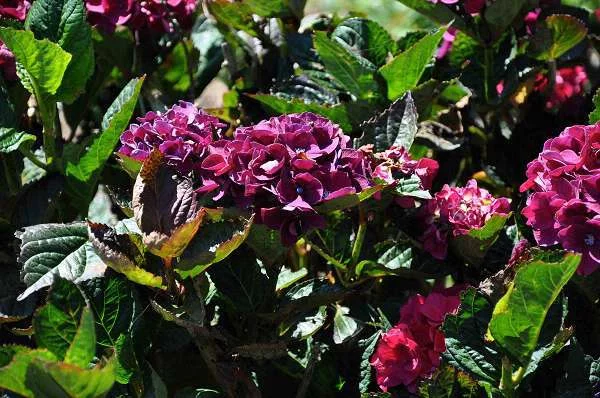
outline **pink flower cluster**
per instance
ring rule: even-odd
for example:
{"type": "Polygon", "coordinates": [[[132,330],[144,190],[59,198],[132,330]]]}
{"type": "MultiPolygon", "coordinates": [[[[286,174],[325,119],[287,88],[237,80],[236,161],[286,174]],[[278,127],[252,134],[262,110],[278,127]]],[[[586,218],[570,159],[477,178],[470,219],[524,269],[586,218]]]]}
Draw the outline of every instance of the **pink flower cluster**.
{"type": "Polygon", "coordinates": [[[458,236],[467,234],[470,230],[483,227],[490,218],[495,215],[507,216],[510,212],[510,202],[506,197],[495,198],[486,190],[478,187],[476,180],[470,180],[464,188],[445,186],[437,194],[422,207],[421,215],[425,224],[425,231],[421,237],[424,249],[437,259],[446,259],[449,236],[458,236]]]}
{"type": "Polygon", "coordinates": [[[551,246],[559,243],[564,249],[582,253],[582,259],[578,272],[584,275],[590,274],[600,267],[600,181],[600,124],[588,126],[575,126],[565,129],[559,136],[546,141],[538,158],[529,163],[526,171],[527,179],[521,186],[521,191],[534,190],[522,212],[527,219],[527,224],[533,228],[536,241],[542,246],[551,246]]]}
{"type": "Polygon", "coordinates": [[[200,183],[199,192],[212,196],[215,201],[227,196],[243,207],[253,206],[258,216],[255,220],[281,232],[282,241],[289,245],[295,243],[299,235],[312,228],[324,226],[324,219],[315,208],[319,204],[347,195],[356,193],[372,185],[370,177],[370,161],[364,152],[348,147],[349,139],[338,126],[326,119],[311,113],[295,114],[271,118],[249,127],[241,127],[236,130],[232,139],[221,138],[220,132],[224,125],[214,118],[196,109],[191,103],[181,102],[163,114],[150,112],[122,134],[120,154],[140,161],[148,157],[151,151],[156,148],[166,155],[169,163],[185,173],[193,171],[200,183]]]}
{"type": "MultiPolygon", "coordinates": [[[[589,82],[587,74],[584,66],[578,65],[579,66],[561,68],[557,70],[556,80],[551,92],[546,101],[546,109],[554,109],[559,107],[573,97],[581,96],[585,91],[585,85],[589,82]]],[[[536,79],[534,90],[543,93],[548,89],[549,79],[545,76],[540,74],[536,79]]]]}
{"type": "MultiPolygon", "coordinates": [[[[480,13],[483,8],[485,4],[485,0],[463,0],[462,4],[466,12],[470,14],[476,14],[480,13]]],[[[427,0],[430,2],[436,4],[439,2],[449,5],[453,5],[458,3],[462,0],[427,0]]]]}
{"type": "MultiPolygon", "coordinates": [[[[432,184],[439,168],[438,162],[432,159],[424,158],[417,160],[412,159],[409,152],[405,148],[393,146],[384,152],[374,154],[372,166],[373,170],[371,176],[376,181],[380,181],[393,188],[396,184],[398,179],[402,179],[408,176],[415,175],[421,180],[421,190],[427,190],[431,189],[432,184]]],[[[407,208],[415,207],[415,198],[406,196],[396,198],[396,203],[402,207],[407,208]]]]}
{"type": "Polygon", "coordinates": [[[196,0],[86,0],[89,22],[107,32],[113,32],[118,25],[128,25],[137,30],[149,30],[160,33],[174,32],[176,26],[188,27],[191,23],[191,17],[196,7],[196,0]]]}
{"type": "MultiPolygon", "coordinates": [[[[0,4],[0,17],[16,19],[23,22],[31,5],[29,1],[25,0],[3,0],[0,4]]],[[[4,43],[0,39],[0,71],[2,71],[3,78],[7,80],[14,80],[17,78],[16,71],[16,66],[15,59],[13,54],[4,43]]]]}
{"type": "Polygon", "coordinates": [[[447,314],[456,313],[460,304],[459,294],[463,286],[446,289],[437,289],[425,297],[418,294],[410,298],[406,304],[401,309],[399,322],[382,336],[370,361],[376,372],[376,380],[381,389],[385,391],[392,387],[404,385],[412,392],[416,391],[417,383],[424,378],[429,377],[440,364],[440,356],[445,350],[445,337],[440,328],[447,314]]]}

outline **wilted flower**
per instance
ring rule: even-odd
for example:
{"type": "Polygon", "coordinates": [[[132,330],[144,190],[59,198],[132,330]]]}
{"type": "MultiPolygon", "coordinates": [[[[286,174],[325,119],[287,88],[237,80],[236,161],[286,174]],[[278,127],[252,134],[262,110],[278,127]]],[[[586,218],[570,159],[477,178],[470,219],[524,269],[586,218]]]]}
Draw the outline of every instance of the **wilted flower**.
{"type": "Polygon", "coordinates": [[[208,147],[220,134],[225,125],[216,118],[207,114],[188,102],[181,101],[172,107],[164,113],[156,112],[149,112],[143,117],[137,118],[138,122],[131,125],[121,136],[121,146],[118,152],[139,161],[145,160],[156,147],[165,157],[168,163],[183,172],[188,172],[197,167],[200,163],[209,153],[208,147]]]}
{"type": "Polygon", "coordinates": [[[25,20],[28,11],[31,5],[30,1],[24,0],[3,0],[0,4],[0,17],[4,17],[16,19],[23,21],[25,20]]]}
{"type": "Polygon", "coordinates": [[[447,242],[450,233],[454,237],[467,234],[470,230],[483,227],[490,218],[495,215],[508,215],[510,211],[510,202],[506,197],[495,198],[486,190],[478,187],[476,180],[470,180],[464,188],[445,186],[430,200],[422,208],[422,216],[425,223],[425,231],[421,238],[424,243],[424,247],[434,258],[445,259],[447,252],[447,242]]]}
{"type": "Polygon", "coordinates": [[[440,356],[445,350],[445,337],[440,328],[447,314],[456,313],[460,304],[460,289],[453,288],[449,289],[437,289],[425,297],[418,294],[411,297],[401,310],[399,322],[382,336],[370,361],[371,365],[375,368],[377,383],[384,392],[391,387],[402,385],[406,386],[410,392],[415,392],[417,384],[421,379],[429,377],[440,364],[440,356]]]}
{"type": "Polygon", "coordinates": [[[533,228],[536,241],[543,246],[549,246],[559,243],[564,249],[576,251],[583,254],[578,273],[586,275],[597,269],[600,264],[600,207],[598,203],[600,188],[600,124],[588,126],[575,126],[565,129],[559,136],[546,141],[538,158],[529,163],[526,171],[527,179],[521,186],[521,191],[534,190],[533,194],[528,198],[527,205],[522,212],[527,219],[527,224],[533,228]]]}
{"type": "Polygon", "coordinates": [[[112,33],[118,25],[123,25],[129,21],[132,15],[134,0],[86,0],[86,6],[88,14],[88,19],[91,24],[98,27],[108,33],[112,33]]]}

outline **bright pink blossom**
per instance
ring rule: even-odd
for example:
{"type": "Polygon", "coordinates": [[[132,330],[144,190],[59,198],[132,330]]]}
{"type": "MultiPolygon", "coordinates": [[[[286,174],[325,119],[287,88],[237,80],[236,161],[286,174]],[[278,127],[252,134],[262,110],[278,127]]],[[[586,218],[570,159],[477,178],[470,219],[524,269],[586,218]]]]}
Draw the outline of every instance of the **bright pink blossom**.
{"type": "Polygon", "coordinates": [[[534,90],[548,95],[546,102],[546,109],[554,109],[559,107],[571,99],[582,95],[585,91],[585,86],[588,84],[589,80],[584,66],[578,65],[579,66],[561,68],[557,70],[556,76],[556,80],[551,92],[547,94],[549,79],[543,75],[538,75],[535,83],[534,90]]]}
{"type": "Polygon", "coordinates": [[[507,215],[510,211],[510,201],[506,198],[495,198],[486,190],[478,187],[476,180],[470,180],[464,188],[445,186],[430,200],[422,208],[421,215],[426,225],[424,233],[421,238],[424,244],[424,248],[434,257],[438,259],[445,259],[447,252],[447,242],[449,238],[466,234],[473,229],[483,227],[490,218],[495,215],[507,215]]]}
{"type": "Polygon", "coordinates": [[[375,368],[377,383],[384,392],[392,387],[403,385],[407,387],[409,391],[414,392],[419,381],[430,376],[440,364],[442,354],[445,350],[445,337],[440,327],[448,314],[456,313],[460,304],[460,287],[449,289],[436,289],[425,297],[418,294],[410,298],[400,311],[400,321],[392,328],[383,334],[370,361],[371,365],[375,368]]]}
{"type": "Polygon", "coordinates": [[[19,20],[24,21],[26,17],[28,11],[31,5],[30,1],[24,0],[2,0],[0,3],[0,17],[5,17],[19,20]]]}
{"type": "Polygon", "coordinates": [[[600,124],[588,126],[575,126],[565,129],[559,136],[546,141],[538,158],[529,163],[526,171],[527,179],[521,186],[521,191],[534,190],[521,214],[526,217],[528,225],[532,227],[536,241],[543,246],[559,244],[566,249],[582,253],[583,257],[578,272],[587,275],[600,267],[600,205],[598,201],[600,197],[600,124]]]}
{"type": "Polygon", "coordinates": [[[118,25],[123,25],[129,21],[132,15],[133,10],[134,0],[86,0],[86,6],[88,14],[88,19],[91,24],[98,27],[104,31],[109,33],[113,32],[118,25]]]}

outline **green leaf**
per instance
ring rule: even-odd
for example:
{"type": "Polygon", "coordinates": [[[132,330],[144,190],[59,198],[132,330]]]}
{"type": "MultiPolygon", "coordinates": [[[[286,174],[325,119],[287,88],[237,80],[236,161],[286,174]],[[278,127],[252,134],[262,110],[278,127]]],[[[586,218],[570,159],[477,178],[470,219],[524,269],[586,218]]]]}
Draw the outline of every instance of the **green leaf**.
{"type": "Polygon", "coordinates": [[[418,0],[398,0],[399,2],[426,16],[439,24],[444,25],[448,24],[452,22],[454,27],[462,31],[469,31],[465,23],[460,15],[454,12],[444,4],[440,2],[436,4],[428,1],[418,0]]]}
{"type": "Polygon", "coordinates": [[[366,122],[361,126],[363,133],[360,138],[355,139],[354,146],[358,147],[369,144],[374,144],[374,152],[381,152],[387,150],[393,145],[403,147],[408,150],[411,146],[418,130],[418,116],[416,107],[414,101],[410,92],[407,92],[402,98],[395,101],[384,111],[366,122]]]}
{"type": "Polygon", "coordinates": [[[319,307],[315,310],[300,314],[294,317],[285,320],[278,326],[279,336],[288,336],[293,339],[302,340],[307,339],[312,336],[324,326],[327,319],[327,307],[324,305],[319,307]]]}
{"type": "Polygon", "coordinates": [[[389,55],[395,54],[397,47],[396,43],[382,26],[373,21],[363,18],[348,18],[336,27],[331,36],[362,57],[370,61],[377,66],[384,65],[389,55]]]}
{"type": "Polygon", "coordinates": [[[72,58],[71,54],[63,50],[56,44],[46,39],[42,40],[36,40],[32,32],[0,27],[0,38],[13,53],[16,59],[23,67],[16,69],[25,86],[31,93],[35,94],[38,99],[48,95],[54,95],[59,88],[66,70],[72,58]]]}
{"type": "Polygon", "coordinates": [[[83,0],[40,0],[33,3],[28,13],[25,27],[33,32],[37,39],[47,39],[57,44],[65,51],[72,55],[72,59],[67,68],[66,75],[69,78],[64,80],[56,93],[57,100],[71,104],[85,89],[87,80],[91,77],[94,71],[94,54],[91,33],[91,29],[86,20],[86,9],[83,0]]]}
{"type": "Polygon", "coordinates": [[[135,219],[142,232],[143,241],[149,251],[160,257],[167,258],[173,258],[181,256],[183,252],[198,230],[205,213],[204,209],[200,207],[195,189],[191,178],[181,175],[174,169],[168,166],[164,160],[163,155],[155,149],[144,163],[134,185],[132,204],[135,219]]]}
{"type": "Polygon", "coordinates": [[[87,229],[85,223],[74,223],[70,224],[42,224],[24,228],[23,232],[18,232],[16,236],[21,242],[19,261],[23,266],[22,277],[28,287],[18,298],[22,300],[34,292],[51,285],[57,276],[76,283],[102,275],[106,266],[87,243],[87,229]]]}
{"type": "Polygon", "coordinates": [[[375,351],[381,333],[379,330],[368,338],[359,341],[358,344],[359,348],[362,350],[360,366],[360,374],[359,391],[362,393],[366,393],[369,391],[369,387],[371,383],[372,367],[370,360],[371,357],[375,351]]]}
{"type": "Polygon", "coordinates": [[[11,101],[10,95],[7,89],[1,75],[0,78],[0,127],[17,127],[17,117],[15,113],[14,105],[11,101]]]}
{"type": "Polygon", "coordinates": [[[591,355],[587,355],[579,342],[573,338],[572,342],[565,350],[566,359],[562,366],[560,377],[557,381],[552,396],[559,398],[567,398],[590,397],[597,393],[600,373],[600,359],[594,359],[591,355]]]}
{"type": "Polygon", "coordinates": [[[383,265],[387,268],[391,270],[395,270],[403,268],[410,268],[412,261],[412,248],[399,245],[395,245],[389,249],[385,252],[379,257],[378,262],[383,265]]]}
{"type": "Polygon", "coordinates": [[[22,346],[0,346],[0,358],[5,359],[0,361],[0,388],[8,390],[26,397],[35,397],[34,393],[27,384],[28,370],[32,362],[36,359],[42,359],[50,361],[57,359],[50,351],[42,349],[32,350],[22,346]]]}
{"type": "Polygon", "coordinates": [[[216,0],[206,4],[211,15],[222,25],[246,32],[250,35],[256,37],[260,35],[256,28],[252,16],[252,11],[246,2],[242,3],[232,3],[227,0],[216,0]]]}
{"type": "Polygon", "coordinates": [[[333,322],[333,340],[335,344],[341,344],[355,336],[362,330],[362,325],[355,319],[349,316],[349,308],[341,306],[336,304],[336,310],[333,322]]]}
{"type": "Polygon", "coordinates": [[[488,337],[492,338],[522,366],[526,365],[536,347],[542,326],[550,307],[564,286],[575,272],[581,260],[581,256],[573,253],[560,254],[555,252],[540,252],[532,260],[520,266],[513,281],[509,286],[507,292],[495,306],[489,326],[488,337]]]}
{"type": "Polygon", "coordinates": [[[404,179],[396,180],[396,184],[393,189],[393,193],[398,196],[407,197],[405,196],[421,199],[431,199],[432,197],[429,191],[423,189],[421,180],[415,173],[409,177],[404,179]]]}
{"type": "Polygon", "coordinates": [[[241,216],[235,218],[203,224],[200,229],[187,248],[183,253],[175,267],[176,272],[183,278],[192,277],[198,275],[212,265],[225,259],[244,242],[250,231],[253,221],[253,216],[246,218],[241,216]]]}
{"type": "Polygon", "coordinates": [[[471,264],[476,265],[480,265],[484,258],[487,251],[497,239],[510,215],[494,215],[487,221],[483,227],[470,230],[468,234],[455,237],[451,240],[451,246],[456,254],[464,259],[471,264]]]}
{"type": "Polygon", "coordinates": [[[281,242],[281,237],[279,231],[271,229],[263,224],[257,224],[253,223],[245,242],[255,253],[256,256],[268,267],[275,264],[280,261],[283,262],[282,256],[289,250],[281,242]]]}
{"type": "Polygon", "coordinates": [[[496,385],[500,381],[501,369],[500,356],[494,344],[485,342],[485,336],[492,313],[492,304],[474,288],[469,288],[461,294],[461,303],[457,315],[447,315],[442,329],[445,335],[446,351],[441,355],[449,364],[477,378],[496,385]]]}
{"type": "Polygon", "coordinates": [[[116,361],[114,356],[105,363],[102,363],[91,369],[83,369],[76,366],[64,363],[47,361],[34,359],[29,370],[27,383],[36,397],[59,397],[96,398],[105,396],[111,389],[115,381],[115,375],[116,361]]]}
{"type": "Polygon", "coordinates": [[[31,146],[31,144],[35,142],[36,138],[34,135],[28,134],[24,132],[11,128],[0,127],[0,153],[8,153],[19,150],[20,147],[25,146],[31,146]]]}
{"type": "Polygon", "coordinates": [[[351,118],[346,107],[342,104],[330,106],[311,102],[307,102],[297,99],[280,98],[273,95],[260,94],[250,95],[250,97],[258,101],[273,115],[308,112],[312,112],[325,117],[340,125],[341,129],[347,132],[352,131],[352,123],[351,118]]]}
{"type": "Polygon", "coordinates": [[[339,210],[342,210],[354,207],[373,196],[373,195],[386,187],[382,185],[375,185],[364,190],[358,193],[346,195],[325,201],[321,204],[314,207],[319,213],[327,213],[339,210]]]}
{"type": "Polygon", "coordinates": [[[86,305],[85,300],[78,288],[72,283],[63,279],[57,278],[54,282],[49,292],[47,303],[36,312],[33,321],[34,336],[38,347],[47,349],[51,352],[60,360],[64,360],[69,349],[75,338],[82,313],[86,305]]]}
{"type": "Polygon", "coordinates": [[[314,46],[321,60],[330,74],[350,93],[360,99],[366,99],[378,97],[379,93],[379,88],[377,83],[374,78],[376,67],[368,60],[350,51],[340,43],[329,38],[325,32],[315,32],[314,39],[314,46]]]}
{"type": "Polygon", "coordinates": [[[430,380],[425,381],[419,388],[418,392],[420,397],[428,398],[449,397],[478,398],[483,396],[483,392],[479,384],[468,375],[448,365],[443,365],[435,371],[430,380]]]}
{"type": "Polygon", "coordinates": [[[223,261],[211,269],[209,274],[219,293],[225,297],[232,305],[236,312],[247,313],[253,313],[258,311],[267,298],[274,294],[274,291],[269,291],[273,288],[266,275],[261,272],[261,268],[253,257],[247,255],[241,255],[235,259],[231,257],[225,261],[223,261]]]}
{"type": "Polygon", "coordinates": [[[308,270],[305,268],[301,268],[297,271],[293,271],[290,269],[284,266],[278,275],[276,286],[276,291],[280,291],[292,285],[297,282],[303,278],[308,274],[308,270]]]}
{"type": "Polygon", "coordinates": [[[388,99],[393,100],[399,98],[408,91],[414,89],[418,84],[427,66],[432,60],[437,50],[440,41],[447,28],[444,27],[424,37],[411,47],[393,58],[390,62],[379,69],[379,72],[387,83],[387,93],[388,99]]]}
{"type": "Polygon", "coordinates": [[[96,339],[94,319],[91,309],[86,305],[81,313],[79,324],[79,326],[67,351],[64,359],[65,363],[77,366],[85,369],[90,363],[95,355],[96,347],[96,339]]]}
{"type": "Polygon", "coordinates": [[[589,118],[589,123],[591,124],[595,124],[599,122],[600,122],[600,88],[599,88],[593,98],[594,110],[590,113],[589,118]]]}
{"type": "Polygon", "coordinates": [[[145,265],[145,259],[143,253],[143,247],[140,235],[130,234],[119,234],[113,229],[103,224],[88,222],[88,236],[98,256],[112,269],[122,274],[133,282],[150,287],[163,288],[162,282],[162,278],[142,268],[141,265],[145,265]]]}
{"type": "Polygon", "coordinates": [[[324,280],[316,279],[311,279],[300,283],[287,290],[281,301],[281,307],[280,311],[285,314],[297,311],[301,312],[334,302],[342,299],[348,292],[337,285],[333,285],[324,280]]]}
{"type": "Polygon", "coordinates": [[[587,28],[584,22],[570,15],[555,14],[548,16],[538,28],[530,42],[532,55],[541,60],[555,60],[568,51],[584,39],[587,34],[587,28]]]}
{"type": "Polygon", "coordinates": [[[102,124],[103,132],[94,136],[89,147],[79,159],[67,159],[65,173],[68,178],[67,190],[71,198],[75,201],[74,205],[81,210],[86,210],[96,190],[97,182],[106,162],[113,153],[121,134],[127,126],[135,109],[144,78],[134,78],[125,86],[110,106],[103,118],[102,124]]]}
{"type": "Polygon", "coordinates": [[[484,14],[485,19],[491,27],[494,37],[498,37],[505,32],[507,28],[511,25],[517,16],[520,15],[521,10],[527,2],[526,0],[497,0],[486,7],[484,14]]]}
{"type": "Polygon", "coordinates": [[[215,22],[203,16],[199,16],[194,24],[190,37],[194,46],[199,51],[199,56],[198,65],[195,74],[195,83],[199,89],[202,89],[217,75],[224,60],[222,45],[226,42],[223,36],[218,29],[215,22]]]}

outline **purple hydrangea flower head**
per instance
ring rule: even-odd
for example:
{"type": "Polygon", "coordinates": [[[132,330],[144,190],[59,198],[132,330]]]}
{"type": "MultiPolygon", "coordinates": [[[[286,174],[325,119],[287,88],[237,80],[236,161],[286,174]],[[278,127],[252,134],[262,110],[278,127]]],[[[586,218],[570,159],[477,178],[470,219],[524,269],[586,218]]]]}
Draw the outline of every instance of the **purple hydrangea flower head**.
{"type": "Polygon", "coordinates": [[[121,146],[118,152],[139,161],[145,160],[154,148],[164,154],[168,163],[185,173],[200,166],[201,162],[210,154],[209,146],[220,134],[225,125],[216,118],[207,114],[203,111],[198,109],[191,103],[181,101],[163,113],[157,112],[149,112],[143,117],[138,118],[138,123],[131,124],[127,130],[121,135],[121,146]]]}
{"type": "Polygon", "coordinates": [[[175,31],[176,25],[185,28],[189,27],[192,21],[192,15],[196,8],[197,0],[142,0],[134,2],[134,11],[130,23],[133,28],[140,30],[147,29],[159,33],[169,33],[175,31]]]}
{"type": "Polygon", "coordinates": [[[559,244],[565,249],[582,253],[582,259],[578,272],[585,276],[600,267],[600,239],[600,205],[598,204],[600,183],[600,124],[588,126],[575,126],[567,128],[558,136],[546,141],[538,158],[529,163],[526,172],[527,179],[521,186],[521,191],[533,190],[522,213],[526,217],[528,225],[532,227],[536,241],[542,246],[548,246],[559,244]]]}
{"type": "Polygon", "coordinates": [[[131,19],[133,10],[134,0],[86,0],[86,5],[89,23],[96,26],[105,32],[110,33],[114,32],[116,26],[124,25],[131,19]]]}
{"type": "Polygon", "coordinates": [[[444,259],[447,253],[447,242],[450,238],[467,234],[470,230],[483,227],[490,218],[495,215],[507,216],[510,212],[510,202],[506,197],[495,198],[486,190],[478,187],[476,180],[470,180],[464,188],[445,185],[437,194],[422,207],[421,214],[426,226],[425,231],[421,238],[424,243],[424,248],[432,254],[435,258],[444,259]]]}

